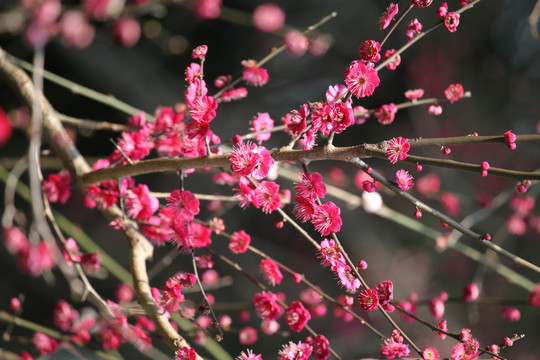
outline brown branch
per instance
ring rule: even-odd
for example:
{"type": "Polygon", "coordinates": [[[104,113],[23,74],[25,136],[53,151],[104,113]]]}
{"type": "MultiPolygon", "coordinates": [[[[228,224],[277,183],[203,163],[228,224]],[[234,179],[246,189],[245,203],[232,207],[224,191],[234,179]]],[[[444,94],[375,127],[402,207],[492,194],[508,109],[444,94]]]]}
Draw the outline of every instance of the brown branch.
{"type": "MultiPolygon", "coordinates": [[[[377,172],[373,170],[368,174],[374,179],[382,184],[393,192],[407,200],[414,206],[446,223],[461,233],[479,241],[481,244],[500,255],[505,257],[515,264],[531,270],[540,275],[540,267],[514,254],[491,242],[485,238],[484,234],[479,234],[464,226],[448,216],[438,211],[426,204],[422,202],[409,193],[399,188],[377,172]]],[[[349,162],[366,171],[369,167],[366,163],[359,158],[351,158],[349,162]]]]}
{"type": "MultiPolygon", "coordinates": [[[[129,242],[130,248],[130,264],[132,272],[134,287],[138,299],[148,316],[153,320],[166,343],[173,349],[186,346],[190,347],[184,338],[177,333],[153,300],[147,275],[145,261],[152,256],[153,247],[149,242],[137,229],[137,225],[131,221],[127,221],[123,232],[129,242]]],[[[79,188],[84,191],[84,187],[81,177],[90,171],[90,167],[74,145],[63,127],[59,118],[49,102],[39,91],[38,93],[43,119],[43,131],[46,140],[71,174],[79,188]]],[[[7,60],[7,53],[0,47],[0,76],[11,88],[14,92],[28,107],[32,108],[36,93],[31,80],[24,71],[7,60]]],[[[116,206],[112,206],[102,212],[110,220],[116,219],[122,216],[121,210],[116,206]]],[[[202,360],[201,356],[197,355],[197,360],[202,360]]]]}
{"type": "Polygon", "coordinates": [[[102,121],[97,121],[85,119],[81,119],[60,113],[57,113],[57,117],[65,124],[68,124],[80,129],[97,130],[107,130],[120,132],[123,131],[137,131],[137,128],[122,124],[113,123],[102,121]]]}
{"type": "MultiPolygon", "coordinates": [[[[402,160],[404,162],[415,164],[419,163],[423,165],[428,165],[465,171],[478,173],[479,175],[482,171],[482,165],[473,164],[469,163],[452,160],[423,157],[422,156],[408,155],[406,159],[402,160]]],[[[494,167],[490,167],[488,171],[489,175],[499,176],[519,180],[540,180],[540,172],[532,172],[512,170],[494,167]]],[[[366,155],[369,156],[386,159],[386,152],[385,147],[387,142],[380,143],[375,146],[371,145],[365,145],[365,151],[366,155]]],[[[540,136],[538,136],[538,140],[540,140],[540,136]]]]}
{"type": "MultiPolygon", "coordinates": [[[[216,155],[191,158],[160,158],[136,162],[132,165],[128,165],[102,169],[85,174],[80,178],[82,186],[86,186],[106,180],[157,172],[172,171],[176,172],[182,170],[193,168],[198,169],[205,167],[217,168],[222,167],[230,168],[229,158],[230,154],[216,155]]],[[[270,151],[271,154],[275,161],[291,161],[305,163],[318,160],[331,160],[346,161],[351,155],[360,157],[364,157],[364,145],[347,147],[339,147],[329,146],[306,151],[302,150],[292,150],[283,148],[270,151]]]]}

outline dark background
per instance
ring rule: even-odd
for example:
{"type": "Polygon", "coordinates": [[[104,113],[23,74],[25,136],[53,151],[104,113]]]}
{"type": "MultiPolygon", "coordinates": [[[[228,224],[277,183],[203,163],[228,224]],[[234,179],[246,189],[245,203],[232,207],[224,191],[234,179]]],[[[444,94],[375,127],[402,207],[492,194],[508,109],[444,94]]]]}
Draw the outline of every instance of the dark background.
{"type": "MultiPolygon", "coordinates": [[[[460,82],[473,96],[452,105],[444,104],[442,116],[434,117],[423,107],[400,111],[391,126],[382,126],[373,119],[336,137],[334,145],[351,145],[388,139],[395,136],[414,137],[457,136],[477,132],[481,135],[498,135],[512,128],[517,134],[536,133],[540,117],[540,42],[532,37],[527,19],[536,1],[484,1],[463,15],[457,32],[452,34],[441,26],[402,55],[402,63],[396,71],[380,70],[381,84],[370,98],[355,101],[355,105],[373,108],[386,103],[404,101],[404,90],[424,87],[427,97],[441,97],[449,83],[460,82]]],[[[157,12],[140,15],[140,22],[159,21],[164,29],[158,38],[149,39],[144,36],[134,48],[124,49],[113,43],[108,22],[96,24],[96,38],[92,46],[83,50],[65,48],[58,39],[46,47],[46,69],[77,83],[115,97],[152,114],[158,106],[173,106],[183,100],[185,67],[189,65],[191,49],[201,44],[209,46],[204,75],[212,93],[215,76],[241,73],[240,60],[264,57],[272,47],[282,45],[280,35],[263,33],[238,21],[213,20],[197,21],[183,4],[165,4],[157,12]],[[168,46],[173,40],[177,48],[168,46]]],[[[286,11],[288,26],[304,29],[335,10],[339,15],[318,30],[332,37],[333,43],[327,54],[318,58],[308,54],[298,58],[283,53],[267,65],[271,80],[263,88],[249,88],[249,97],[239,102],[220,105],[211,129],[224,140],[249,131],[249,122],[257,112],[268,112],[278,125],[282,116],[306,102],[322,100],[327,86],[343,82],[343,70],[358,56],[357,47],[365,39],[381,40],[383,32],[378,29],[378,18],[389,3],[377,1],[298,1],[274,1],[286,11]]],[[[343,212],[344,224],[340,236],[354,261],[364,259],[371,265],[365,276],[370,285],[389,278],[394,282],[396,299],[405,299],[412,291],[424,298],[434,297],[444,289],[453,297],[459,297],[463,288],[483,267],[451,250],[438,253],[429,239],[357,209],[343,212]]],[[[341,293],[328,270],[320,267],[312,249],[289,226],[277,231],[272,225],[277,215],[262,216],[258,210],[233,208],[224,217],[229,232],[243,229],[252,235],[253,244],[326,288],[333,296],[341,293]]],[[[522,359],[538,359],[539,316],[537,310],[522,305],[522,320],[516,324],[500,320],[500,306],[477,307],[447,304],[447,316],[451,332],[469,326],[482,345],[502,342],[502,337],[523,332],[528,336],[502,355],[522,359]]],[[[41,278],[33,279],[18,273],[15,262],[2,247],[0,251],[0,308],[6,308],[10,297],[26,293],[27,305],[23,317],[52,326],[50,311],[60,296],[68,299],[69,293],[64,280],[56,273],[56,284],[50,288],[41,278]]],[[[314,329],[328,336],[332,346],[345,358],[377,356],[380,346],[379,340],[355,322],[345,323],[327,316],[310,322],[314,329]]],[[[515,151],[510,153],[504,145],[454,146],[450,158],[470,162],[490,161],[491,166],[533,171],[539,165],[540,146],[520,143],[515,151]]],[[[475,199],[479,193],[493,196],[515,185],[516,181],[436,169],[432,170],[442,178],[442,190],[454,192],[459,196],[462,208],[458,220],[480,208],[475,199]]],[[[81,194],[76,193],[67,204],[56,208],[82,227],[101,246],[127,267],[127,244],[97,212],[89,211],[81,205],[81,194]]],[[[44,93],[57,111],[77,117],[123,123],[129,118],[125,114],[77,95],[46,81],[44,93]]],[[[505,205],[475,229],[480,232],[490,232],[504,247],[533,262],[539,261],[539,234],[530,229],[522,238],[506,234],[505,221],[511,211],[505,205]]],[[[109,139],[117,134],[105,131],[88,134],[80,132],[76,135],[78,149],[91,159],[107,156],[114,149],[109,139]]],[[[222,264],[217,264],[216,270],[235,277],[235,286],[214,292],[217,302],[249,302],[257,289],[222,264]]],[[[483,296],[524,300],[529,294],[488,271],[483,280],[483,296]]],[[[383,50],[399,47],[406,42],[405,25],[416,17],[426,28],[437,21],[435,13],[440,0],[428,8],[413,10],[392,36],[383,50]]],[[[436,346],[445,357],[453,344],[450,340],[442,342],[426,328],[415,324],[403,326],[420,347],[436,346]]],[[[212,185],[209,174],[200,173],[187,177],[186,188],[194,192],[232,194],[229,188],[212,185]]],[[[27,143],[23,131],[15,131],[9,144],[0,149],[1,159],[6,164],[26,153],[27,143]]],[[[175,174],[140,176],[136,181],[147,183],[153,191],[170,191],[178,186],[175,174]]],[[[277,349],[290,339],[260,335],[261,342],[249,347],[266,358],[277,356],[277,349]]],[[[0,37],[1,45],[12,55],[31,61],[31,52],[23,45],[20,37],[4,34],[0,37]]],[[[337,165],[345,172],[347,188],[359,195],[351,182],[357,170],[347,165],[324,162],[311,165],[310,169],[324,172],[337,165]]],[[[159,288],[169,276],[180,270],[189,270],[189,259],[181,257],[152,281],[159,288]]],[[[9,111],[20,105],[6,86],[0,83],[0,106],[9,111]]],[[[225,1],[224,6],[249,14],[261,1],[225,1]]],[[[107,298],[114,298],[115,280],[95,280],[95,287],[107,298]]],[[[258,277],[258,259],[250,256],[230,256],[258,277]]],[[[225,335],[224,345],[234,357],[243,349],[234,333],[225,335]]],[[[414,210],[401,200],[385,194],[385,203],[411,216],[414,210]]],[[[300,289],[287,278],[277,291],[283,291],[294,301],[300,289]]],[[[391,330],[377,313],[367,315],[388,336],[391,330]]],[[[415,154],[442,157],[439,148],[415,149],[415,154]]],[[[267,144],[269,148],[285,144],[288,138],[277,133],[267,144]]],[[[383,161],[374,160],[369,163],[390,175],[391,168],[383,161]]],[[[215,247],[229,255],[224,238],[214,238],[215,247]]],[[[438,221],[425,215],[421,220],[439,230],[438,221]]],[[[156,262],[169,248],[156,249],[156,262]]],[[[429,320],[428,311],[422,306],[418,314],[429,320]]],[[[457,1],[450,0],[449,9],[458,9],[457,1]]],[[[522,271],[536,283],[539,276],[522,271]]],[[[233,316],[233,327],[245,326],[233,316]]],[[[297,341],[306,336],[293,334],[290,340],[297,341]]],[[[259,322],[254,315],[250,324],[256,328],[259,322]]],[[[203,208],[201,219],[212,214],[203,208]]],[[[399,6],[404,9],[409,2],[400,0],[399,6]]],[[[289,181],[281,181],[282,186],[292,187],[289,181]]],[[[476,248],[469,238],[462,240],[476,248]]],[[[403,166],[414,174],[413,167],[403,166]]]]}

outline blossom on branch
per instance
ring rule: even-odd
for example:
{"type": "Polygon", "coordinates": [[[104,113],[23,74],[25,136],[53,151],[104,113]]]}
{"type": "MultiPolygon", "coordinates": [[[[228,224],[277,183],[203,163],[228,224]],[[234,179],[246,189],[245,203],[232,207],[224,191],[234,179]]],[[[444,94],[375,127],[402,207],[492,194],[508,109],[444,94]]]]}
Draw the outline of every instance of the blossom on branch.
{"type": "Polygon", "coordinates": [[[270,169],[274,164],[274,161],[269,152],[262,146],[258,146],[252,143],[246,143],[234,148],[229,158],[229,162],[232,163],[231,167],[235,175],[240,176],[253,176],[255,179],[260,180],[267,176],[270,169]]]}
{"type": "Polygon", "coordinates": [[[345,72],[345,82],[350,92],[359,98],[366,97],[372,95],[376,87],[381,83],[376,70],[371,66],[366,65],[363,61],[352,61],[351,63],[345,72]]]}
{"type": "Polygon", "coordinates": [[[379,22],[379,26],[381,30],[386,29],[394,19],[394,18],[397,14],[399,10],[398,4],[395,4],[391,3],[387,9],[382,15],[380,18],[379,22]]]}
{"type": "Polygon", "coordinates": [[[321,232],[321,235],[326,236],[333,232],[339,232],[342,224],[342,220],[340,216],[340,208],[332,202],[328,202],[315,208],[313,216],[312,221],[317,231],[321,232]]]}
{"type": "Polygon", "coordinates": [[[388,142],[388,148],[387,146],[386,156],[391,163],[394,164],[399,160],[403,160],[407,158],[407,153],[410,148],[410,144],[408,140],[402,137],[394,138],[388,142]]]}

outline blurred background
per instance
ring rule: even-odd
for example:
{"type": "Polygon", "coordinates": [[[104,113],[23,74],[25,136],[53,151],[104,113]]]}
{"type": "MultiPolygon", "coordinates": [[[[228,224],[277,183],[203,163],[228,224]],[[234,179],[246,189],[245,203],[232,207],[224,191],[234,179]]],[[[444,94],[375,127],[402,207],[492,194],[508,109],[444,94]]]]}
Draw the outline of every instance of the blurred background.
{"type": "MultiPolygon", "coordinates": [[[[191,49],[205,43],[209,49],[204,68],[209,91],[214,94],[213,79],[221,75],[240,76],[244,59],[261,59],[273,48],[283,44],[283,31],[292,28],[303,30],[334,11],[338,17],[318,28],[313,39],[329,46],[325,52],[297,57],[284,52],[266,65],[271,79],[265,87],[249,89],[248,99],[220,105],[211,128],[225,142],[236,134],[249,133],[249,122],[259,112],[268,112],[278,126],[285,114],[307,102],[321,101],[328,86],[343,83],[343,73],[352,60],[358,59],[358,44],[367,39],[380,40],[385,32],[378,29],[379,17],[389,4],[385,1],[272,1],[286,13],[286,28],[269,34],[252,26],[252,12],[262,1],[224,1],[219,18],[201,19],[188,1],[151,1],[143,7],[128,1],[124,11],[136,17],[141,29],[140,39],[129,49],[117,44],[113,35],[114,19],[90,20],[96,31],[93,43],[82,49],[66,46],[66,39],[54,38],[46,47],[44,68],[76,83],[110,95],[151,114],[160,106],[175,106],[183,101],[185,86],[184,71],[191,62],[191,49]]],[[[344,146],[377,142],[397,136],[420,137],[460,136],[476,132],[481,135],[499,135],[511,129],[517,134],[538,134],[540,121],[540,41],[533,37],[527,20],[536,1],[484,0],[462,15],[456,34],[440,27],[402,54],[402,64],[394,71],[380,70],[381,85],[370,98],[354,100],[354,104],[370,109],[392,102],[405,102],[404,91],[423,87],[426,97],[441,97],[450,83],[461,83],[473,96],[451,105],[444,102],[441,116],[429,115],[425,106],[399,111],[392,126],[382,126],[373,118],[335,137],[334,145],[344,146]]],[[[526,301],[528,293],[454,250],[437,251],[434,240],[358,208],[347,211],[344,203],[328,197],[342,208],[343,226],[339,235],[354,262],[364,258],[370,264],[365,276],[369,284],[393,280],[396,300],[405,300],[414,292],[422,299],[431,299],[444,290],[453,298],[459,298],[466,283],[480,281],[482,297],[526,301]]],[[[245,210],[232,206],[222,215],[229,233],[243,229],[252,236],[252,244],[303,274],[335,296],[342,293],[329,270],[321,267],[313,249],[289,225],[280,230],[273,227],[278,215],[264,215],[252,207],[245,210]]],[[[445,317],[452,332],[468,326],[483,346],[502,342],[503,337],[525,332],[526,338],[502,355],[522,359],[540,359],[538,309],[518,304],[522,320],[513,323],[500,318],[501,305],[481,306],[448,302],[445,317]]],[[[24,292],[27,300],[23,317],[53,327],[51,311],[59,298],[69,299],[69,289],[61,276],[53,271],[48,280],[21,274],[13,257],[2,247],[0,251],[0,308],[5,309],[10,298],[24,292]]],[[[458,221],[482,208],[488,199],[516,186],[516,181],[425,167],[423,173],[416,173],[411,165],[402,165],[417,178],[432,172],[441,179],[440,191],[428,196],[412,192],[438,209],[445,210],[439,201],[444,193],[453,193],[459,201],[459,211],[452,216],[458,221]]],[[[508,202],[472,228],[480,233],[489,232],[496,243],[536,264],[540,259],[538,206],[523,221],[524,231],[508,231],[507,220],[513,211],[508,202]]],[[[333,348],[346,359],[378,356],[380,340],[356,322],[334,318],[330,314],[310,322],[314,329],[328,337],[333,348]]],[[[488,160],[491,166],[531,171],[540,166],[540,145],[519,143],[515,152],[500,144],[454,146],[448,158],[474,163],[488,160]]],[[[82,207],[82,194],[76,192],[67,204],[54,206],[82,229],[121,264],[128,268],[127,244],[99,213],[82,207]]],[[[44,93],[57,111],[74,117],[125,124],[129,116],[45,80],[44,93]]],[[[233,276],[233,286],[214,291],[217,313],[232,315],[234,330],[249,325],[259,328],[259,321],[254,313],[248,323],[238,320],[235,309],[248,306],[257,288],[219,261],[215,268],[223,276],[233,276]]],[[[23,29],[10,23],[26,25],[28,13],[18,1],[4,0],[0,2],[0,45],[10,54],[31,63],[32,51],[25,45],[23,29]]],[[[110,140],[119,134],[107,131],[91,132],[72,130],[78,148],[91,162],[108,156],[114,149],[110,140]]],[[[352,182],[357,171],[348,165],[322,161],[309,167],[324,174],[325,182],[362,195],[352,182]]],[[[416,17],[427,29],[438,21],[436,11],[441,2],[436,0],[428,9],[414,9],[397,28],[381,51],[406,44],[405,26],[416,17]]],[[[420,347],[435,346],[447,357],[454,342],[438,340],[438,336],[419,324],[407,324],[397,317],[400,324],[420,347]]],[[[16,128],[9,142],[0,148],[0,164],[8,169],[27,152],[27,134],[16,128]]],[[[260,333],[260,341],[248,347],[267,358],[274,357],[284,342],[303,340],[306,334],[264,336],[260,333]]],[[[201,172],[188,176],[185,187],[193,192],[233,194],[230,188],[213,184],[208,173],[201,172]]],[[[26,122],[20,103],[6,85],[0,81],[0,104],[18,127],[26,122]]],[[[137,183],[147,183],[152,190],[169,192],[179,185],[175,173],[136,177],[137,183]]],[[[225,238],[215,238],[212,245],[258,277],[258,257],[230,255],[225,238]]],[[[181,256],[152,279],[152,285],[161,288],[169,276],[181,270],[190,271],[190,258],[181,256]]],[[[95,287],[104,297],[113,299],[118,282],[111,277],[92,280],[95,287]]],[[[383,191],[384,203],[412,218],[413,207],[383,191]]],[[[237,334],[231,331],[221,344],[235,357],[247,346],[239,345],[237,334]]],[[[289,301],[296,300],[301,289],[288,277],[276,290],[285,292],[289,301]]],[[[389,337],[391,329],[378,313],[363,314],[389,337]]],[[[368,163],[390,177],[394,170],[387,161],[373,159],[368,163]]],[[[287,144],[288,136],[274,133],[266,145],[269,149],[287,144]]],[[[439,147],[414,149],[416,155],[443,157],[439,147]]],[[[420,221],[443,234],[439,221],[426,215],[420,221]]],[[[537,284],[539,276],[500,260],[537,284]]],[[[171,250],[168,246],[155,249],[154,264],[171,250]]],[[[213,216],[205,201],[201,203],[201,220],[213,216]]],[[[80,6],[78,1],[62,1],[63,10],[80,6]]],[[[419,315],[433,322],[425,306],[418,306],[419,315]]],[[[463,238],[465,244],[484,252],[472,239],[463,238]]],[[[19,344],[0,342],[7,349],[21,349],[19,344]]],[[[144,358],[130,349],[121,349],[134,358],[144,358]]],[[[457,10],[458,0],[449,0],[449,10],[457,10]]],[[[292,188],[292,181],[278,180],[283,187],[292,188]]],[[[25,212],[29,206],[19,199],[17,205],[25,212]]],[[[536,198],[539,190],[533,187],[528,195],[536,198]]],[[[398,1],[402,10],[410,2],[398,1]]],[[[2,194],[6,184],[0,183],[2,194]]]]}

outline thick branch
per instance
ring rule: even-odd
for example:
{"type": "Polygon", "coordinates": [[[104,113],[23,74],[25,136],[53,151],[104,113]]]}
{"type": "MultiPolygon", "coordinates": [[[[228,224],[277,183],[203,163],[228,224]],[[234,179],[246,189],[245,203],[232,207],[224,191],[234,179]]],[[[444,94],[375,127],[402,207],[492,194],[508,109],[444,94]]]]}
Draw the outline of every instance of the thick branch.
{"type": "MultiPolygon", "coordinates": [[[[120,166],[113,168],[106,168],[91,172],[81,177],[81,186],[86,186],[106,180],[157,172],[186,170],[191,168],[198,169],[206,167],[216,168],[223,167],[230,168],[229,154],[216,155],[192,158],[160,158],[135,162],[131,165],[120,166]]],[[[306,151],[300,150],[293,150],[284,148],[270,151],[271,154],[275,161],[291,161],[305,163],[317,160],[333,160],[346,161],[351,156],[364,157],[364,145],[360,145],[349,147],[338,147],[329,146],[306,151]]]]}
{"type": "MultiPolygon", "coordinates": [[[[138,231],[134,222],[128,222],[124,232],[130,244],[130,262],[135,290],[139,301],[147,314],[155,323],[164,340],[173,350],[180,347],[189,346],[185,339],[176,332],[162,312],[158,308],[152,297],[146,271],[145,261],[151,257],[153,248],[147,239],[138,231]]],[[[90,167],[70,139],[51,105],[42,93],[38,93],[43,115],[43,125],[44,135],[47,141],[72,175],[77,185],[84,191],[84,187],[80,179],[83,175],[90,171],[90,167]]],[[[28,107],[32,108],[36,94],[31,80],[24,71],[8,61],[4,50],[0,47],[0,77],[12,88],[15,93],[28,107]]],[[[122,216],[121,210],[115,205],[102,212],[109,220],[116,219],[122,216]]],[[[203,359],[198,355],[199,360],[203,359]]]]}

